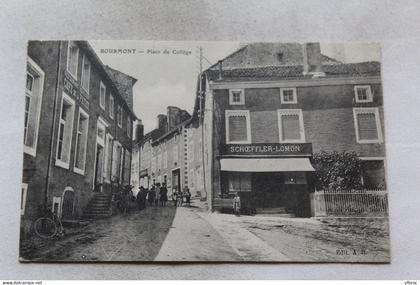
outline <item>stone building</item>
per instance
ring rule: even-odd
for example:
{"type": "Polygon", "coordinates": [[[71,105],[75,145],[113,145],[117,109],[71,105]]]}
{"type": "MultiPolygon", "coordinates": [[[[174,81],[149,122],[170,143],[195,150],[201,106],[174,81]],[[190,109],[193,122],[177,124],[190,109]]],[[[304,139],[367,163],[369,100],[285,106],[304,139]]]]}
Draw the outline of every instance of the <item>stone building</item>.
{"type": "Polygon", "coordinates": [[[321,54],[320,45],[316,43],[296,44],[259,43],[246,45],[207,70],[202,75],[204,102],[204,157],[206,188],[212,210],[224,207],[230,207],[232,195],[238,191],[243,199],[244,206],[249,205],[257,209],[278,208],[303,216],[309,215],[309,193],[315,190],[310,180],[314,170],[311,164],[312,154],[322,151],[355,151],[363,163],[364,170],[362,180],[366,187],[385,187],[384,161],[385,151],[383,129],[383,100],[380,75],[380,62],[342,63],[321,54]]]}
{"type": "Polygon", "coordinates": [[[40,216],[42,207],[50,207],[64,220],[72,220],[81,217],[88,203],[96,193],[109,193],[111,189],[111,181],[121,184],[129,184],[132,143],[132,125],[136,117],[132,110],[132,89],[136,79],[104,65],[86,41],[31,41],[28,45],[27,73],[25,103],[24,149],[21,214],[23,231],[29,230],[33,220],[40,216]]]}

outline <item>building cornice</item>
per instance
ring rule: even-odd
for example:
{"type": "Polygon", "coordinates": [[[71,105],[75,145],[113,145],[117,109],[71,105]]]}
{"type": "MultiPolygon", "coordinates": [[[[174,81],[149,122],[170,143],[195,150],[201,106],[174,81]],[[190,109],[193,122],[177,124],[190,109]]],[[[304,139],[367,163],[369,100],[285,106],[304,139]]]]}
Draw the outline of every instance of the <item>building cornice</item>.
{"type": "Polygon", "coordinates": [[[290,79],[279,81],[246,81],[218,82],[210,81],[210,90],[224,89],[245,88],[274,88],[297,87],[304,87],[323,86],[334,85],[357,84],[380,84],[381,80],[380,76],[366,76],[362,77],[350,77],[322,78],[300,79],[290,79]]]}

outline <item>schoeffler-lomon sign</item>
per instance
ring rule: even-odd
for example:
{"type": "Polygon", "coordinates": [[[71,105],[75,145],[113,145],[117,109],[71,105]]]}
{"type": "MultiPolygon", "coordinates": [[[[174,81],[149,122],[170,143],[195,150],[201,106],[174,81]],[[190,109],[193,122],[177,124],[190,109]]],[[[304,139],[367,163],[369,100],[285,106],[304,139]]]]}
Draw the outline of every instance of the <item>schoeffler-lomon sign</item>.
{"type": "Polygon", "coordinates": [[[228,155],[261,155],[284,156],[303,155],[308,156],[312,155],[312,143],[286,143],[282,144],[278,143],[260,143],[258,144],[228,144],[222,145],[221,150],[221,154],[225,156],[228,155]]]}

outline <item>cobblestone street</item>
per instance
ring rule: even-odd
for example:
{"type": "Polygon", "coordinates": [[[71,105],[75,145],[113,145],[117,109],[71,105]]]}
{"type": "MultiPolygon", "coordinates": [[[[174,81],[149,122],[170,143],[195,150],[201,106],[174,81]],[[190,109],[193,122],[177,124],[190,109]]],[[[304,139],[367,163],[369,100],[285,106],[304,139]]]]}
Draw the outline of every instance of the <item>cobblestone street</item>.
{"type": "Polygon", "coordinates": [[[191,207],[175,207],[171,205],[164,207],[149,207],[142,211],[92,222],[76,233],[69,234],[57,241],[45,241],[43,246],[38,244],[35,249],[23,256],[36,261],[48,260],[53,261],[187,261],[258,261],[273,262],[301,261],[311,262],[318,261],[341,262],[389,262],[389,242],[386,234],[388,226],[383,219],[357,220],[341,220],[335,219],[322,222],[318,220],[260,216],[237,216],[203,211],[201,203],[196,200],[191,207]]]}

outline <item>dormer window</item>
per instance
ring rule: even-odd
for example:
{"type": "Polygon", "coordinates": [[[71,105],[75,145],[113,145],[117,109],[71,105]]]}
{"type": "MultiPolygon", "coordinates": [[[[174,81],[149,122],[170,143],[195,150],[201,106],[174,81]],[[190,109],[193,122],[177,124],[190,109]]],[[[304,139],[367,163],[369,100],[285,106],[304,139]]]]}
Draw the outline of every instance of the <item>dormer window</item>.
{"type": "Polygon", "coordinates": [[[297,103],[297,99],[296,88],[281,88],[280,91],[281,100],[281,104],[295,104],[297,103]]]}
{"type": "Polygon", "coordinates": [[[354,87],[355,97],[356,103],[365,103],[372,102],[373,100],[373,95],[371,90],[371,86],[367,85],[360,85],[354,87]]]}
{"type": "Polygon", "coordinates": [[[244,91],[243,89],[230,89],[229,92],[229,104],[232,105],[243,105],[245,104],[244,91]]]}

